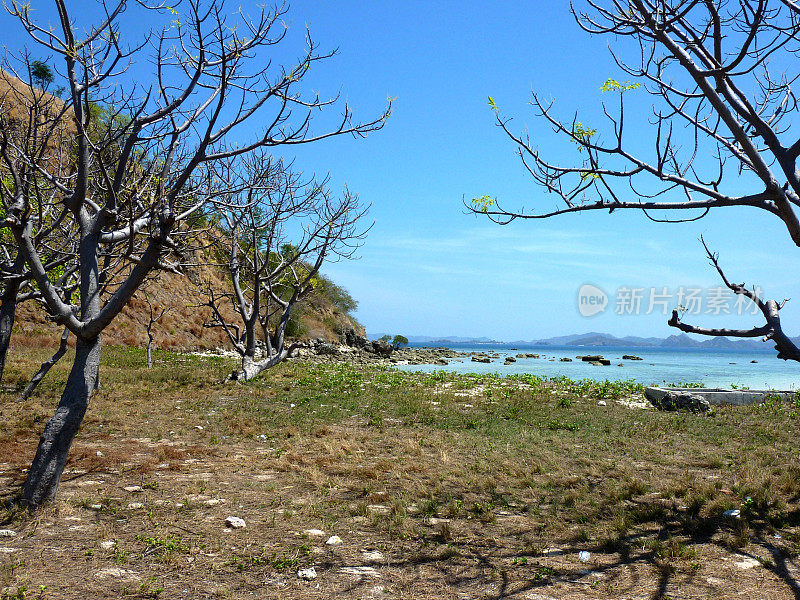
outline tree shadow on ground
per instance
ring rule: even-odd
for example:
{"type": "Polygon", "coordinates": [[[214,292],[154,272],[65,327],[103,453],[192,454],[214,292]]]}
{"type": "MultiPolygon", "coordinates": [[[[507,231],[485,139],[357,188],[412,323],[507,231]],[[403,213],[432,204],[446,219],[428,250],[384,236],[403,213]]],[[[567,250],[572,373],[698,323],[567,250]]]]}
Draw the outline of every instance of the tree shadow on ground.
{"type": "MultiPolygon", "coordinates": [[[[788,598],[800,599],[800,565],[791,544],[779,544],[781,538],[772,533],[776,521],[786,528],[800,524],[797,511],[765,519],[757,514],[742,515],[739,519],[725,516],[701,517],[680,507],[656,507],[643,502],[629,502],[638,514],[659,516],[653,520],[643,519],[617,538],[598,542],[563,541],[558,550],[535,553],[516,551],[490,540],[460,539],[456,536],[439,539],[439,548],[385,561],[382,565],[405,576],[403,587],[409,589],[427,589],[435,582],[445,582],[449,590],[474,593],[476,589],[482,590],[482,597],[495,600],[507,598],[558,598],[577,589],[593,590],[605,597],[631,597],[665,600],[675,594],[675,587],[693,587],[708,597],[723,595],[730,591],[747,591],[738,588],[739,582],[726,580],[702,564],[704,558],[696,555],[695,547],[701,545],[716,547],[726,556],[725,562],[716,561],[717,567],[728,566],[746,573],[750,569],[765,569],[777,577],[774,592],[785,589],[788,598]],[[589,551],[592,559],[582,563],[578,557],[581,551],[589,551]],[[750,558],[749,567],[735,565],[750,558]]],[[[353,593],[362,592],[376,581],[368,576],[351,583],[347,590],[353,593]]],[[[762,593],[763,578],[754,578],[752,593],[762,593]]],[[[336,569],[342,567],[334,561],[320,566],[324,569],[336,569]]]]}

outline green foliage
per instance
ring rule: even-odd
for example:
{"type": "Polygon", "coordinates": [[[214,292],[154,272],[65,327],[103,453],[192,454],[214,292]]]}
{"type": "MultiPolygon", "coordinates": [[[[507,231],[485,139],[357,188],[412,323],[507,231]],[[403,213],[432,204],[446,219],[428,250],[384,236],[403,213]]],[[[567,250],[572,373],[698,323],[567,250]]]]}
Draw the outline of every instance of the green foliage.
{"type": "Polygon", "coordinates": [[[358,307],[358,303],[344,287],[338,285],[322,274],[318,274],[315,288],[321,295],[325,297],[337,308],[345,314],[348,315],[358,307]]]}
{"type": "Polygon", "coordinates": [[[488,96],[488,103],[491,109],[497,111],[499,110],[499,108],[496,104],[492,96],[488,96]]]}
{"type": "Polygon", "coordinates": [[[300,337],[308,333],[308,328],[301,320],[302,312],[297,306],[293,306],[290,312],[290,317],[285,330],[285,334],[286,336],[295,338],[300,337]]]}
{"type": "Polygon", "coordinates": [[[380,340],[378,341],[383,341],[388,343],[391,342],[392,336],[389,334],[387,334],[378,339],[380,340]]]}
{"type": "Polygon", "coordinates": [[[611,78],[609,78],[600,88],[602,92],[617,91],[621,93],[637,89],[642,85],[639,83],[631,83],[627,81],[621,83],[611,78]]]}
{"type": "Polygon", "coordinates": [[[493,206],[497,203],[496,199],[491,197],[487,195],[482,196],[478,197],[477,196],[472,198],[471,203],[475,210],[482,212],[488,212],[489,208],[493,206]]]}
{"type": "Polygon", "coordinates": [[[392,346],[396,349],[398,349],[403,346],[408,346],[409,340],[405,336],[397,334],[393,337],[391,341],[392,346]]]}
{"type": "Polygon", "coordinates": [[[572,133],[572,141],[578,145],[578,150],[580,153],[584,149],[584,145],[587,145],[592,137],[596,134],[596,129],[588,128],[578,121],[574,123],[572,133]]]}
{"type": "Polygon", "coordinates": [[[54,78],[54,74],[52,68],[43,61],[35,60],[30,63],[30,73],[33,83],[42,88],[53,82],[54,78]]]}

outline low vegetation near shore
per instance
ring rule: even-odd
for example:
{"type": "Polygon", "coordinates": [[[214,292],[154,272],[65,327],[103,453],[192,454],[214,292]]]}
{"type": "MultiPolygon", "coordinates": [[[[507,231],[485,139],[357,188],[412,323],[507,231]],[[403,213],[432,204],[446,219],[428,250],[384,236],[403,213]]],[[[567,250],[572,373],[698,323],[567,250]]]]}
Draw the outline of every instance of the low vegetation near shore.
{"type": "Polygon", "coordinates": [[[18,403],[15,392],[49,351],[37,348],[14,352],[0,400],[0,489],[5,501],[0,516],[0,598],[536,598],[797,598],[800,593],[800,452],[797,446],[800,408],[796,403],[771,401],[759,406],[718,408],[712,416],[641,409],[641,387],[633,383],[575,382],[563,379],[404,373],[379,366],[289,361],[248,384],[223,383],[236,361],[156,351],[154,369],[147,369],[143,350],[110,347],[103,357],[102,382],[74,445],[56,503],[30,514],[13,502],[65,378],[67,360],[57,365],[30,401],[18,403]]]}

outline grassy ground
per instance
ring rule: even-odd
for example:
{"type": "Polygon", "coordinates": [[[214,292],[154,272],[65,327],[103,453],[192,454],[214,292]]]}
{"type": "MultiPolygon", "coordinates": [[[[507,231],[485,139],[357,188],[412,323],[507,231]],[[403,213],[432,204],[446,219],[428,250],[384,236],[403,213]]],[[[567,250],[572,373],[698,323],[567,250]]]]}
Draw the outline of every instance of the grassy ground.
{"type": "MultiPolygon", "coordinates": [[[[773,402],[757,407],[717,409],[712,416],[656,412],[618,403],[627,399],[642,400],[637,385],[444,374],[422,375],[338,365],[284,364],[248,385],[221,383],[234,362],[159,352],[154,369],[146,370],[141,350],[106,348],[101,383],[73,449],[56,504],[31,515],[9,502],[0,510],[0,528],[16,531],[16,537],[0,537],[0,598],[526,598],[532,600],[584,598],[800,598],[800,496],[799,405],[773,402]],[[225,526],[226,516],[242,517],[248,526],[233,531],[225,526]],[[298,569],[314,566],[317,576],[309,582],[297,577],[298,569]],[[332,534],[341,537],[341,545],[325,544],[332,534]],[[740,509],[739,519],[723,515],[729,509],[740,509]]],[[[19,490],[40,434],[66,378],[68,355],[29,402],[17,403],[14,393],[48,351],[17,349],[7,370],[6,387],[0,398],[0,494],[11,500],[19,490]]]]}

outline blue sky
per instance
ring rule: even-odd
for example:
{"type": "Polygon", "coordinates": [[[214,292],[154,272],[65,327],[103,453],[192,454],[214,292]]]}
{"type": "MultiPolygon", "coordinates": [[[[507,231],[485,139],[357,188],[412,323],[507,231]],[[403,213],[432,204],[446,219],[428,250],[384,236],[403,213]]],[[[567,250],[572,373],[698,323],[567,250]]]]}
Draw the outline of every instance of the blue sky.
{"type": "MultiPolygon", "coordinates": [[[[598,88],[610,77],[624,79],[606,51],[607,38],[593,38],[579,30],[568,11],[568,2],[511,2],[497,3],[305,0],[292,2],[282,58],[300,54],[304,25],[323,49],[339,47],[339,55],[314,68],[309,85],[325,94],[341,93],[364,121],[380,114],[388,95],[397,99],[387,127],[363,140],[344,137],[286,152],[304,172],[330,173],[333,186],[347,186],[372,206],[370,217],[375,223],[357,260],[329,265],[325,272],[350,291],[360,304],[356,316],[370,331],[423,335],[487,336],[506,340],[531,339],[591,330],[621,334],[665,336],[675,333],[662,314],[614,315],[614,293],[620,286],[651,288],[703,287],[720,285],[697,240],[700,234],[718,251],[731,279],[760,284],[770,298],[797,298],[783,309],[787,332],[800,334],[800,289],[793,269],[798,252],[775,217],[754,210],[732,209],[714,213],[696,223],[676,225],[656,224],[639,214],[600,213],[521,222],[502,227],[465,212],[461,199],[486,194],[499,197],[509,206],[556,207],[555,198],[543,195],[514,155],[514,145],[496,126],[486,98],[490,94],[518,129],[525,128],[549,150],[553,139],[528,105],[531,89],[554,98],[558,114],[569,120],[575,110],[585,122],[594,124],[603,96],[598,88]],[[602,314],[588,319],[578,314],[577,289],[584,283],[593,283],[611,294],[611,307],[602,314]]],[[[754,317],[699,315],[686,320],[711,326],[745,327],[760,321],[754,317]]],[[[576,160],[575,148],[563,143],[552,145],[552,157],[576,160]]],[[[25,40],[16,30],[4,42],[13,49],[25,40]]],[[[631,102],[644,111],[651,101],[643,93],[631,102]]]]}

